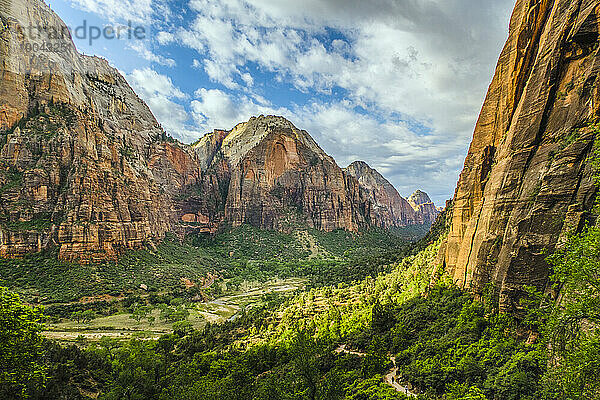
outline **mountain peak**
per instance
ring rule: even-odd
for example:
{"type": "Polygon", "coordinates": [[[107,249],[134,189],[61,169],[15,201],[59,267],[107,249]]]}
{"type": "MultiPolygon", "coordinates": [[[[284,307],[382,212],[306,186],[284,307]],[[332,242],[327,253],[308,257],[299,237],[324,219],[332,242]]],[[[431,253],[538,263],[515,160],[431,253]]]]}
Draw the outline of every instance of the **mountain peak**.
{"type": "MultiPolygon", "coordinates": [[[[21,182],[0,194],[0,200],[12,211],[2,216],[4,221],[32,222],[52,216],[48,228],[20,230],[2,223],[0,236],[11,239],[0,241],[0,256],[16,257],[56,246],[60,259],[90,261],[116,258],[124,251],[161,241],[168,231],[179,235],[214,232],[223,224],[235,226],[247,223],[265,229],[289,230],[299,225],[329,231],[336,229],[356,230],[361,227],[394,227],[425,222],[382,176],[363,162],[354,163],[350,168],[365,176],[364,185],[346,173],[318,145],[309,134],[282,116],[270,115],[255,116],[229,130],[215,130],[190,146],[169,141],[148,107],[134,92],[123,77],[104,60],[79,55],[69,37],[65,52],[41,52],[37,56],[17,50],[31,38],[16,33],[18,28],[0,31],[0,55],[0,73],[4,78],[0,80],[0,133],[10,133],[10,141],[2,145],[0,182],[11,182],[15,173],[21,182]],[[36,78],[38,73],[50,74],[43,86],[36,78]],[[42,149],[39,157],[21,149],[42,149]],[[34,169],[49,171],[43,176],[27,172],[34,169]],[[58,126],[53,133],[47,132],[50,125],[58,126]],[[34,211],[29,208],[28,204],[37,204],[34,211]]],[[[19,20],[8,23],[26,26],[43,22],[60,28],[66,25],[40,0],[16,2],[19,20]]]]}
{"type": "Polygon", "coordinates": [[[377,170],[371,167],[364,161],[357,160],[351,163],[344,171],[353,176],[359,180],[359,182],[371,185],[391,185],[377,170]]]}
{"type": "Polygon", "coordinates": [[[356,160],[349,165],[348,168],[352,167],[353,168],[372,168],[364,161],[360,160],[356,160]]]}
{"type": "Polygon", "coordinates": [[[409,198],[408,200],[412,207],[416,208],[420,205],[421,205],[429,203],[433,203],[432,202],[430,198],[426,192],[420,190],[416,190],[409,198]]]}
{"type": "Polygon", "coordinates": [[[260,115],[258,116],[252,116],[248,121],[239,123],[229,131],[217,130],[204,136],[196,143],[192,145],[196,152],[202,158],[210,157],[211,154],[220,149],[225,157],[231,165],[236,165],[254,148],[264,140],[271,134],[277,134],[286,136],[297,142],[301,143],[307,147],[321,159],[330,158],[317,144],[308,132],[299,129],[290,121],[283,116],[269,115],[260,115]]]}
{"type": "Polygon", "coordinates": [[[374,219],[383,227],[402,226],[414,224],[431,224],[439,214],[431,202],[431,207],[414,206],[401,196],[389,181],[376,170],[371,167],[364,161],[354,161],[343,171],[347,174],[355,178],[359,184],[364,193],[375,206],[372,212],[375,214],[374,219]]]}

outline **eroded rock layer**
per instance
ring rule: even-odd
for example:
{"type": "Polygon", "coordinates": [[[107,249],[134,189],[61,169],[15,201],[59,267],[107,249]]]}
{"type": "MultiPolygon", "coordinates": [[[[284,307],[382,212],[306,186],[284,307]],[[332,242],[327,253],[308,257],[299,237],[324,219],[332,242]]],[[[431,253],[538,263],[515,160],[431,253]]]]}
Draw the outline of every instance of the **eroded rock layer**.
{"type": "Polygon", "coordinates": [[[510,24],[510,32],[482,110],[455,194],[451,229],[444,252],[446,270],[452,273],[456,282],[481,293],[488,282],[498,290],[501,306],[506,309],[516,308],[523,285],[534,285],[541,289],[546,286],[549,270],[545,258],[567,231],[582,226],[595,195],[589,156],[597,130],[593,123],[597,120],[600,103],[598,77],[600,58],[598,54],[600,5],[599,0],[517,0],[510,24]]]}
{"type": "Polygon", "coordinates": [[[356,177],[345,173],[314,141],[307,132],[298,129],[282,117],[262,116],[240,124],[229,131],[219,130],[207,135],[192,146],[182,145],[166,135],[145,103],[139,99],[121,75],[104,60],[78,54],[62,21],[42,0],[6,0],[0,3],[0,214],[0,257],[15,257],[48,249],[57,249],[60,257],[67,260],[90,261],[117,257],[123,250],[156,244],[168,231],[181,235],[196,232],[214,232],[221,226],[249,223],[262,228],[288,230],[300,225],[326,230],[401,226],[424,220],[407,206],[385,179],[383,191],[392,201],[369,195],[374,189],[362,186],[356,177]]]}
{"type": "Polygon", "coordinates": [[[173,221],[177,218],[171,195],[197,178],[199,171],[193,160],[194,154],[182,149],[179,144],[165,141],[165,135],[148,108],[135,94],[121,75],[104,60],[78,55],[69,35],[56,37],[56,32],[67,32],[65,25],[43,1],[5,1],[1,15],[4,28],[0,34],[0,170],[0,199],[1,215],[0,256],[19,256],[25,253],[56,247],[61,258],[84,260],[114,258],[122,249],[135,248],[160,240],[167,231],[174,230],[173,221]],[[52,45],[51,49],[40,50],[43,44],[52,45]]]}
{"type": "Polygon", "coordinates": [[[408,202],[418,215],[422,216],[423,221],[422,222],[426,224],[433,224],[440,212],[441,211],[437,208],[428,195],[428,194],[420,190],[416,190],[408,199],[408,202]]]}
{"type": "MultiPolygon", "coordinates": [[[[431,224],[435,218],[431,219],[428,214],[412,207],[407,200],[400,196],[394,187],[380,174],[365,163],[361,161],[356,161],[346,168],[345,172],[358,180],[361,200],[357,201],[365,205],[364,215],[371,225],[387,228],[410,225],[421,224],[431,224]]],[[[437,216],[437,210],[435,212],[437,216]]]]}

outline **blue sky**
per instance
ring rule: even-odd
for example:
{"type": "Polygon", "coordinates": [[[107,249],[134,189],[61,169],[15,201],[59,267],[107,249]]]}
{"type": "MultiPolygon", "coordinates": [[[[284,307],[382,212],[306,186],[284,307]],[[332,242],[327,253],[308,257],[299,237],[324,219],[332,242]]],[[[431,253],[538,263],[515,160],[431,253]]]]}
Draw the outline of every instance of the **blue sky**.
{"type": "Polygon", "coordinates": [[[52,8],[72,29],[85,23],[101,27],[131,24],[145,28],[145,39],[97,40],[90,45],[89,39],[74,39],[80,52],[103,57],[122,72],[136,92],[146,101],[163,127],[176,138],[189,143],[215,128],[229,129],[253,115],[274,114],[287,116],[297,127],[308,130],[325,151],[333,156],[342,168],[355,160],[364,160],[387,177],[404,197],[417,189],[425,190],[439,206],[451,197],[471,138],[475,122],[502,46],[506,38],[513,0],[220,0],[171,1],[167,0],[46,0],[52,8]]]}

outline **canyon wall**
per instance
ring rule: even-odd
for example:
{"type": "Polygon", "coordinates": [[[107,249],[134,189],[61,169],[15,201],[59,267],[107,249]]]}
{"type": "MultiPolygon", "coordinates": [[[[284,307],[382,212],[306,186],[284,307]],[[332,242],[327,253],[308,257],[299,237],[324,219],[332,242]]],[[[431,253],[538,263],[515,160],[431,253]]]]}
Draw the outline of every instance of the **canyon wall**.
{"type": "Polygon", "coordinates": [[[5,28],[0,34],[0,186],[1,223],[0,256],[19,256],[25,253],[56,247],[61,258],[85,260],[113,258],[123,249],[137,248],[160,240],[167,231],[174,230],[175,211],[170,195],[198,177],[198,169],[193,162],[193,155],[176,143],[164,141],[164,133],[148,108],[133,91],[122,76],[103,59],[79,55],[69,37],[55,37],[51,31],[29,31],[29,27],[48,26],[59,32],[67,32],[64,23],[41,1],[10,1],[0,15],[5,28]],[[51,50],[31,50],[44,44],[53,46],[51,50]]]}
{"type": "Polygon", "coordinates": [[[475,130],[468,154],[456,189],[450,233],[442,251],[445,267],[459,285],[472,288],[476,293],[481,293],[489,282],[497,289],[501,307],[508,310],[516,309],[524,285],[533,285],[543,290],[548,282],[549,268],[545,258],[567,232],[581,228],[588,217],[596,192],[592,177],[594,172],[589,159],[598,129],[596,125],[600,103],[598,75],[600,60],[598,53],[600,4],[598,0],[518,0],[511,19],[509,37],[501,55],[475,130]]]}
{"type": "Polygon", "coordinates": [[[57,249],[59,258],[84,262],[116,258],[124,250],[156,245],[169,231],[183,238],[184,234],[214,232],[222,226],[236,226],[246,223],[268,229],[291,230],[300,225],[324,230],[403,226],[423,221],[418,214],[407,209],[399,198],[382,203],[366,194],[358,179],[345,173],[314,141],[307,132],[298,129],[282,117],[262,116],[240,124],[229,131],[217,130],[190,146],[177,142],[166,134],[147,106],[134,92],[123,77],[103,59],[79,55],[61,19],[41,0],[3,0],[0,8],[0,257],[18,257],[28,253],[57,249]],[[401,202],[408,214],[393,210],[401,202]]]}

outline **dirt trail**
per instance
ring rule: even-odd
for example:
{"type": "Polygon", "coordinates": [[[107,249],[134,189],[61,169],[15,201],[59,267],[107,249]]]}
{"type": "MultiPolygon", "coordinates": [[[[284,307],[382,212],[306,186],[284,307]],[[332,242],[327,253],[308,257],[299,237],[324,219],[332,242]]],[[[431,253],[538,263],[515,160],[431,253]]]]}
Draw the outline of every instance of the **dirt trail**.
{"type": "MultiPolygon", "coordinates": [[[[396,357],[390,356],[389,358],[393,365],[393,366],[384,377],[385,382],[389,385],[393,387],[397,392],[400,392],[410,397],[417,397],[417,394],[413,393],[406,387],[398,383],[398,375],[397,377],[398,368],[396,364],[396,357]]],[[[362,357],[366,356],[366,353],[359,352],[346,349],[346,345],[342,344],[334,351],[337,353],[343,353],[356,355],[362,357]]]]}
{"type": "Polygon", "coordinates": [[[309,259],[315,258],[319,256],[329,256],[328,252],[318,244],[313,236],[307,231],[295,231],[296,240],[302,245],[307,245],[307,248],[310,252],[309,259]]]}

